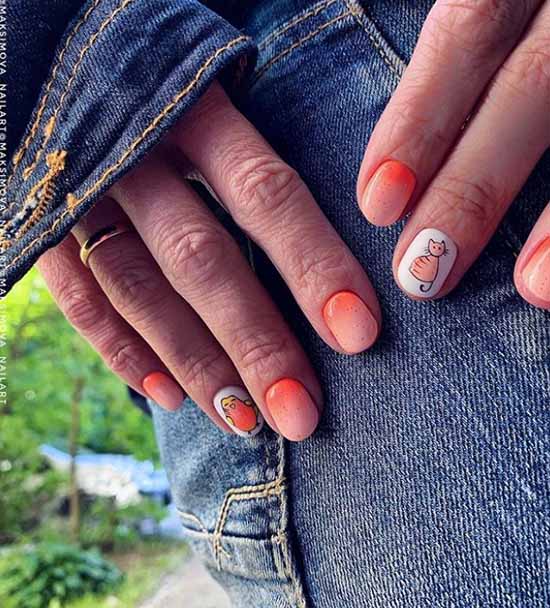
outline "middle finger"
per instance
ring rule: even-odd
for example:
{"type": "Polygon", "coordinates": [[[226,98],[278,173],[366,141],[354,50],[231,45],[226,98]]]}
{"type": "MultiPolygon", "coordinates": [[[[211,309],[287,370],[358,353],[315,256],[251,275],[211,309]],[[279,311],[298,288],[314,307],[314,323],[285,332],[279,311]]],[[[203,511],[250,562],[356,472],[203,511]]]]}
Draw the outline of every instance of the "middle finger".
{"type": "Polygon", "coordinates": [[[116,184],[112,193],[131,221],[172,286],[191,306],[202,319],[233,362],[256,404],[260,407],[267,421],[274,421],[276,428],[288,439],[301,440],[310,435],[317,425],[322,396],[316,377],[301,347],[246,262],[237,245],[195,193],[161,157],[152,154],[136,169],[116,184]]]}

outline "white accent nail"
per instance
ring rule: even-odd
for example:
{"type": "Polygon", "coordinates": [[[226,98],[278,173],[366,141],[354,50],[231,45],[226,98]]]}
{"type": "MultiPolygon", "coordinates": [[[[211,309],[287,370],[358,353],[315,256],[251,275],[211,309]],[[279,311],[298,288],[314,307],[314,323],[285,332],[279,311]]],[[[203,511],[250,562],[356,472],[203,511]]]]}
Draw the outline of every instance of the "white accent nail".
{"type": "Polygon", "coordinates": [[[444,233],[436,229],[423,229],[415,238],[402,258],[398,270],[398,280],[402,288],[411,295],[422,298],[430,298],[435,296],[440,290],[455,263],[458,251],[454,242],[444,233]]]}
{"type": "Polygon", "coordinates": [[[214,407],[220,416],[237,435],[244,437],[252,437],[259,433],[265,423],[262,415],[250,396],[247,391],[241,387],[235,386],[228,386],[218,391],[214,397],[214,407]]]}

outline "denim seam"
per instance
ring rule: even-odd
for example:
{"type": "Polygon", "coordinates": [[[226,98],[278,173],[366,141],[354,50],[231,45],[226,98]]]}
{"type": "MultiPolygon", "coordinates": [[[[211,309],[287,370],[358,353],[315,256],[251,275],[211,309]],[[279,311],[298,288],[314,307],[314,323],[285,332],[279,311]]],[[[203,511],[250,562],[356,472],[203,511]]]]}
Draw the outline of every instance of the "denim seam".
{"type": "Polygon", "coordinates": [[[121,166],[149,134],[157,128],[162,119],[172,111],[177,104],[197,86],[203,74],[219,56],[237,44],[250,38],[246,36],[239,36],[218,49],[205,61],[189,84],[176,95],[173,99],[164,109],[134,141],[118,161],[109,167],[97,181],[79,198],[71,193],[67,195],[67,207],[49,228],[35,238],[5,267],[5,272],[13,266],[35,245],[41,241],[48,235],[54,234],[55,230],[67,215],[74,213],[75,209],[79,206],[102,185],[115,170],[121,166]]]}
{"type": "Polygon", "coordinates": [[[187,512],[179,511],[178,509],[178,513],[181,519],[186,519],[191,522],[198,526],[201,532],[205,534],[209,534],[207,529],[201,520],[195,515],[191,513],[187,512]]]}
{"type": "Polygon", "coordinates": [[[81,50],[60,98],[51,118],[46,125],[44,129],[44,139],[42,145],[37,151],[34,160],[31,165],[26,168],[23,173],[23,179],[26,181],[33,173],[52,135],[61,114],[65,100],[72,89],[72,86],[77,76],[78,71],[84,60],[86,55],[94,46],[99,37],[123,10],[135,0],[122,0],[119,4],[103,21],[97,30],[89,38],[87,43],[81,50]]]}
{"type": "Polygon", "coordinates": [[[357,4],[356,0],[341,0],[345,5],[358,23],[368,36],[373,46],[391,72],[400,80],[406,65],[394,52],[395,57],[393,61],[385,46],[389,46],[380,32],[372,20],[368,16],[364,8],[357,4]],[[366,19],[373,31],[369,31],[365,23],[366,19]]]}
{"type": "MultiPolygon", "coordinates": [[[[76,24],[71,33],[68,37],[64,46],[58,56],[57,61],[54,67],[38,108],[36,117],[30,131],[21,147],[15,154],[12,161],[13,167],[7,183],[8,187],[12,179],[19,164],[23,158],[36,135],[40,123],[59,68],[63,65],[63,61],[66,53],[70,45],[81,28],[86,22],[94,10],[102,0],[95,0],[80,20],[76,24]]],[[[13,207],[14,201],[7,210],[13,207]]]]}
{"type": "MultiPolygon", "coordinates": [[[[56,181],[60,173],[64,172],[67,152],[63,150],[59,151],[56,150],[48,154],[46,158],[47,172],[30,191],[25,201],[23,210],[20,213],[24,214],[32,208],[31,214],[17,230],[16,237],[20,237],[24,235],[26,231],[36,225],[46,213],[49,204],[54,197],[56,185],[56,181]]],[[[14,219],[18,219],[16,214],[14,219]]]]}
{"type": "Polygon", "coordinates": [[[213,550],[216,563],[219,570],[221,570],[221,566],[220,553],[224,553],[227,557],[227,552],[223,549],[222,542],[223,532],[232,503],[237,501],[262,499],[279,494],[284,483],[284,478],[278,477],[273,481],[255,486],[245,486],[230,488],[226,493],[214,528],[213,537],[213,550]]]}
{"type": "Polygon", "coordinates": [[[304,13],[298,15],[293,19],[273,31],[260,42],[257,46],[258,50],[262,50],[266,48],[281,37],[285,33],[297,25],[323,12],[338,0],[326,0],[326,1],[316,5],[304,13]]]}
{"type": "MultiPolygon", "coordinates": [[[[272,538],[272,544],[275,564],[278,567],[277,553],[274,547],[278,547],[281,552],[283,571],[287,579],[291,582],[293,599],[297,608],[306,608],[306,603],[302,585],[299,579],[291,558],[288,540],[288,511],[287,488],[286,483],[279,496],[280,510],[280,516],[278,533],[275,538],[272,538]]],[[[285,460],[284,445],[284,438],[278,435],[278,448],[277,452],[278,466],[278,477],[284,479],[285,460]]]]}
{"type": "Polygon", "coordinates": [[[344,20],[352,15],[352,11],[346,11],[331,19],[320,26],[286,48],[276,55],[260,68],[254,76],[252,81],[251,86],[257,83],[265,73],[276,63],[281,59],[288,55],[301,46],[323,32],[328,28],[340,21],[344,20]]]}

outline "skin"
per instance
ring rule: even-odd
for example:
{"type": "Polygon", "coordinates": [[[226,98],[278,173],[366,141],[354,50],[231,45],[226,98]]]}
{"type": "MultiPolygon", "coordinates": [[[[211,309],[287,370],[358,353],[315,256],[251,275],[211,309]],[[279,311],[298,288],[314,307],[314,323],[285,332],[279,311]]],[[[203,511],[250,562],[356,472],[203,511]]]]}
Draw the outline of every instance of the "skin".
{"type": "MultiPolygon", "coordinates": [[[[384,226],[411,213],[395,249],[393,269],[396,277],[400,261],[417,234],[424,228],[436,228],[452,238],[458,249],[458,258],[436,298],[444,296],[454,289],[493,235],[505,213],[550,143],[550,2],[537,0],[469,0],[459,3],[448,0],[438,0],[428,16],[409,66],[378,124],[368,145],[360,171],[357,189],[360,206],[369,221],[384,226]],[[383,193],[368,200],[369,183],[379,168],[388,159],[400,161],[413,172],[416,182],[413,195],[396,200],[397,209],[392,218],[383,193]]],[[[517,261],[514,283],[522,297],[535,306],[550,310],[550,301],[542,300],[529,290],[520,271],[543,238],[550,235],[550,214],[545,210],[517,261]]],[[[399,181],[395,187],[390,179],[386,188],[399,193],[399,181]]]]}
{"type": "MultiPolygon", "coordinates": [[[[119,376],[138,391],[144,393],[143,379],[159,370],[188,394],[221,429],[231,431],[213,407],[213,397],[223,386],[245,386],[271,427],[293,441],[307,438],[316,428],[322,406],[322,392],[304,351],[231,237],[183,177],[180,166],[191,163],[206,179],[236,223],[265,251],[279,270],[304,313],[321,338],[333,349],[344,352],[322,316],[326,300],[341,291],[352,291],[366,304],[374,321],[372,335],[362,344],[366,349],[375,341],[381,324],[381,311],[366,273],[321,212],[299,175],[282,161],[248,121],[233,106],[221,88],[216,83],[170,133],[164,142],[111,190],[75,228],[69,238],[41,258],[38,265],[62,311],[119,376]],[[78,247],[100,228],[118,222],[130,223],[136,230],[108,239],[90,254],[88,271],[78,261],[78,247]],[[300,390],[270,393],[270,389],[282,379],[291,379],[300,390]]],[[[179,395],[163,383],[144,383],[163,388],[161,396],[179,395]]],[[[174,410],[171,398],[161,405],[174,410]]]]}
{"type": "MultiPolygon", "coordinates": [[[[225,385],[245,385],[270,426],[292,440],[303,440],[314,431],[322,404],[321,390],[307,357],[233,241],[183,178],[179,166],[190,163],[199,170],[237,223],[271,257],[317,334],[335,351],[347,353],[329,327],[350,342],[345,319],[325,306],[338,292],[357,294],[374,319],[373,330],[360,346],[368,349],[381,329],[381,312],[367,275],[318,209],[306,186],[235,109],[217,84],[213,86],[152,154],[113,188],[61,245],[43,255],[38,265],[65,315],[124,381],[143,393],[142,379],[159,370],[178,384],[221,429],[230,430],[212,406],[213,395],[225,385]],[[115,221],[130,221],[136,231],[106,241],[90,257],[90,270],[84,270],[78,258],[78,246],[97,230],[115,221]]],[[[357,190],[360,206],[368,219],[383,226],[412,213],[395,250],[394,271],[416,235],[425,228],[437,228],[450,237],[458,247],[458,257],[437,298],[451,292],[483,249],[506,211],[550,143],[550,61],[549,56],[550,0],[465,0],[461,3],[437,0],[426,22],[411,63],[371,137],[359,174],[357,190]],[[384,192],[365,205],[370,181],[383,164],[389,160],[403,163],[377,179],[384,192]],[[394,196],[400,207],[392,211],[394,196]]],[[[540,267],[545,257],[537,252],[537,264],[528,264],[550,233],[550,212],[544,212],[518,258],[515,281],[520,294],[533,305],[550,309],[550,303],[530,292],[525,276],[525,268],[540,267]]],[[[342,306],[339,310],[361,310],[362,306],[342,306]]],[[[350,327],[367,325],[350,319],[350,327]]]]}

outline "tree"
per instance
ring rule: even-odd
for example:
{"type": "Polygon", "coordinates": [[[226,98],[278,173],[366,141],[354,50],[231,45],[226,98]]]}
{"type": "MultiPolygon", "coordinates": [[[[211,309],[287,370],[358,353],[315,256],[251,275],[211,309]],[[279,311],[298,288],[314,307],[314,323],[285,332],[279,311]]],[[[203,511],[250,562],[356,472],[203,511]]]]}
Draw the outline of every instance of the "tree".
{"type": "MultiPolygon", "coordinates": [[[[123,383],[106,368],[100,358],[70,326],[58,310],[38,273],[34,269],[13,289],[4,302],[7,321],[7,341],[0,353],[7,359],[8,399],[1,412],[0,463],[0,513],[11,510],[10,504],[22,504],[14,493],[23,493],[23,484],[14,478],[34,475],[42,465],[37,453],[40,443],[50,443],[68,451],[72,416],[78,406],[78,434],[80,446],[98,452],[130,453],[141,459],[158,459],[152,424],[129,400],[127,390],[123,383]]],[[[0,543],[3,526],[13,526],[13,520],[5,521],[0,515],[0,543]]],[[[73,434],[74,450],[77,435],[73,434]]]]}

